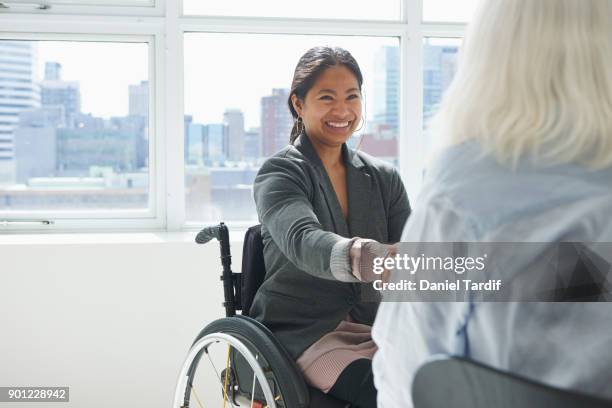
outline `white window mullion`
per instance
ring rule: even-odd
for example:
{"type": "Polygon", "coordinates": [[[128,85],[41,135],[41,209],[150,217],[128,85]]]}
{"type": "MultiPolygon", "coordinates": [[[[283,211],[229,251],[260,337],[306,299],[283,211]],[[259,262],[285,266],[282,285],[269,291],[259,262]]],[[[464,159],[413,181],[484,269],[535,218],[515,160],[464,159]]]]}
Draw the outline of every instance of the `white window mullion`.
{"type": "Polygon", "coordinates": [[[165,141],[166,165],[165,169],[166,181],[166,211],[167,229],[172,232],[182,229],[185,219],[185,191],[184,134],[184,115],[183,78],[184,74],[183,63],[183,33],[179,25],[180,5],[178,1],[170,2],[166,6],[166,17],[165,82],[166,124],[165,141]]]}
{"type": "Polygon", "coordinates": [[[149,116],[155,120],[148,120],[152,130],[149,134],[149,161],[150,187],[149,200],[155,219],[155,225],[158,230],[166,227],[166,181],[167,177],[166,170],[166,119],[164,115],[166,110],[165,87],[166,82],[165,39],[165,29],[161,28],[155,35],[155,40],[150,49],[150,78],[152,79],[149,83],[149,116]]]}
{"type": "Polygon", "coordinates": [[[403,80],[401,94],[401,127],[399,149],[400,173],[406,186],[410,201],[414,203],[422,184],[422,177],[426,152],[423,131],[423,54],[422,50],[423,36],[421,29],[422,0],[404,0],[403,4],[406,15],[407,28],[401,42],[401,71],[403,80]]]}

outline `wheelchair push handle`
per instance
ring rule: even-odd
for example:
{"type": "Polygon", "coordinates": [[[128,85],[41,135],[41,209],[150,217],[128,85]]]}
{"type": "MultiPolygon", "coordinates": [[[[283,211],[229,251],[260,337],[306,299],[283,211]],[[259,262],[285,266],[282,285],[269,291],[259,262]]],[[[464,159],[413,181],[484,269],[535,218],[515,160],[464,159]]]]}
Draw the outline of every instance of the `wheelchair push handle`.
{"type": "Polygon", "coordinates": [[[234,283],[235,279],[234,274],[231,269],[231,258],[229,236],[229,232],[227,227],[222,221],[219,225],[207,227],[201,230],[195,238],[195,242],[199,244],[204,244],[215,238],[220,242],[221,261],[223,268],[221,279],[223,282],[225,300],[223,304],[226,310],[226,317],[234,316],[236,312],[236,297],[234,291],[234,283]]]}
{"type": "Polygon", "coordinates": [[[194,241],[199,244],[204,244],[210,241],[211,239],[216,238],[217,240],[221,240],[221,236],[220,232],[221,228],[225,227],[224,223],[214,226],[207,227],[201,230],[197,235],[194,241]]]}

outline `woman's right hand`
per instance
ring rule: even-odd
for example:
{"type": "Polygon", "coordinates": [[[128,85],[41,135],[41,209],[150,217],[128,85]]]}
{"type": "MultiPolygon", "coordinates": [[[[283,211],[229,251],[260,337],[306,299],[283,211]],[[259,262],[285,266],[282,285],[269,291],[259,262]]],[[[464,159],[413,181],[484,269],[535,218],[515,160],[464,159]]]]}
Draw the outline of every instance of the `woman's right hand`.
{"type": "Polygon", "coordinates": [[[351,267],[353,275],[362,282],[371,282],[378,279],[382,279],[385,283],[389,278],[390,271],[385,268],[382,274],[374,272],[374,259],[379,258],[383,259],[382,263],[384,266],[384,258],[393,257],[397,254],[397,245],[383,244],[371,239],[358,238],[353,244],[350,249],[351,267]]]}

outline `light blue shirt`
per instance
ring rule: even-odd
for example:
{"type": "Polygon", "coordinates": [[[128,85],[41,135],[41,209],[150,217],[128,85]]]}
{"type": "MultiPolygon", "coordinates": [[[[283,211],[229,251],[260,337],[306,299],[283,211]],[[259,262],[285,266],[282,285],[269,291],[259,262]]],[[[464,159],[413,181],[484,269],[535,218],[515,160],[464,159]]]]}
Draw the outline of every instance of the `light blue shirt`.
{"type": "MultiPolygon", "coordinates": [[[[372,361],[380,408],[410,408],[412,380],[417,369],[434,355],[459,355],[548,384],[612,398],[612,303],[414,303],[384,302],[380,307],[372,332],[379,349],[372,361]]],[[[577,165],[538,167],[522,162],[514,171],[500,165],[491,157],[483,155],[477,142],[469,142],[446,149],[438,155],[428,172],[422,192],[406,225],[402,237],[403,242],[485,241],[490,242],[612,242],[612,169],[592,171],[577,165]]],[[[507,273],[511,278],[518,264],[509,263],[507,273]]]]}

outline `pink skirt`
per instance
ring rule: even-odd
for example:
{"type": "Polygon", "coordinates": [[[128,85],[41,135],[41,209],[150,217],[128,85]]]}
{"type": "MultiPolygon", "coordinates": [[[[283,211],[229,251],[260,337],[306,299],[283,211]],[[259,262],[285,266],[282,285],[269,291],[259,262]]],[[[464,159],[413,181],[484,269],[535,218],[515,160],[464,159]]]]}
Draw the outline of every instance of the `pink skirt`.
{"type": "Polygon", "coordinates": [[[307,384],[327,393],[333,386],[344,369],[355,360],[366,358],[371,360],[377,348],[371,337],[371,326],[352,322],[344,319],[333,332],[328,333],[312,345],[297,359],[297,363],[304,375],[307,384]]]}

